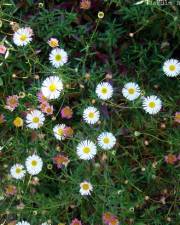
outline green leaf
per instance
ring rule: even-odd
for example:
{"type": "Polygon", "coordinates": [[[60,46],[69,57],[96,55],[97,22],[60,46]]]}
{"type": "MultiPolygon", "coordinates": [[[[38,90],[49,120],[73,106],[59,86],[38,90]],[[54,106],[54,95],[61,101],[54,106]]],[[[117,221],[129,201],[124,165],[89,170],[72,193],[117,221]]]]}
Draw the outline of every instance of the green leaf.
{"type": "Polygon", "coordinates": [[[0,86],[3,86],[3,81],[1,77],[0,80],[0,86]]]}

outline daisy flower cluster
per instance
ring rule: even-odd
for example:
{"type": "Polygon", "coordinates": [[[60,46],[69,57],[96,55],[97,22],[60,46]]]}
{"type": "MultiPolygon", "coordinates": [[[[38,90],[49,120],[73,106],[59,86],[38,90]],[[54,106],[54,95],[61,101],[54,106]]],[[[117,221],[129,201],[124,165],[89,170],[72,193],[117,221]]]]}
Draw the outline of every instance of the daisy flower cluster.
{"type": "Polygon", "coordinates": [[[53,48],[50,53],[49,56],[50,63],[56,68],[58,68],[62,66],[66,63],[67,63],[68,59],[68,55],[66,51],[62,48],[59,48],[59,43],[58,39],[54,38],[50,38],[48,41],[49,46],[52,48],[53,48]]]}
{"type": "MultiPolygon", "coordinates": [[[[49,200],[50,191],[45,189],[53,186],[57,186],[59,190],[57,192],[59,205],[57,207],[61,206],[60,197],[66,197],[63,191],[72,189],[75,193],[71,200],[67,202],[66,211],[71,212],[79,206],[82,199],[82,203],[81,207],[83,208],[87,201],[91,201],[98,191],[103,189],[107,192],[108,183],[97,185],[95,179],[101,180],[102,176],[112,177],[107,172],[107,167],[110,166],[115,157],[115,148],[121,146],[118,139],[123,127],[114,127],[115,121],[113,121],[111,127],[103,114],[101,107],[112,106],[111,104],[118,95],[118,90],[120,89],[123,105],[126,99],[134,105],[140,103],[143,110],[150,115],[154,115],[158,113],[162,110],[163,104],[161,98],[155,94],[144,95],[139,83],[131,82],[125,83],[122,89],[110,79],[102,80],[98,83],[96,83],[94,89],[90,92],[97,98],[89,103],[83,102],[83,107],[79,109],[80,113],[80,119],[74,119],[78,103],[73,94],[72,101],[67,94],[67,82],[72,90],[77,86],[75,77],[71,85],[64,77],[63,71],[64,65],[68,64],[69,56],[58,39],[54,36],[45,41],[48,51],[47,59],[53,68],[48,69],[48,74],[44,73],[38,83],[28,90],[27,98],[21,94],[14,94],[3,96],[3,109],[6,113],[0,113],[0,126],[10,121],[14,130],[19,134],[23,133],[21,138],[17,141],[17,148],[20,150],[10,162],[10,168],[6,164],[2,170],[8,169],[10,176],[8,175],[9,182],[5,189],[5,197],[16,197],[21,201],[28,190],[32,197],[37,192],[38,188],[46,192],[41,194],[47,197],[50,203],[51,207],[44,207],[42,215],[46,214],[49,209],[54,207],[53,200],[49,200]],[[41,187],[41,179],[47,181],[47,187],[41,187]],[[94,177],[93,166],[99,173],[98,178],[94,177]],[[74,165],[78,165],[82,173],[76,174],[76,169],[74,165]],[[102,163],[104,157],[109,157],[109,163],[102,163]],[[25,144],[21,146],[21,139],[25,139],[24,136],[27,136],[27,140],[23,140],[25,144]],[[20,190],[22,183],[22,187],[27,186],[25,190],[20,190]],[[75,189],[69,185],[76,183],[75,189]],[[21,148],[25,148],[21,156],[21,148]],[[21,159],[22,155],[26,155],[25,159],[21,159]],[[43,170],[42,177],[38,176],[43,170]],[[33,184],[36,188],[28,187],[33,184]],[[77,201],[77,205],[74,205],[73,201],[77,201]],[[70,180],[64,180],[67,176],[70,180]],[[83,171],[87,172],[85,177],[83,171]],[[28,183],[26,180],[27,176],[29,179],[28,183]],[[46,169],[43,167],[47,163],[46,169]],[[82,123],[82,127],[78,124],[82,123]],[[74,125],[71,124],[72,120],[74,125]]],[[[34,38],[34,31],[29,27],[19,27],[14,25],[14,32],[12,40],[17,47],[22,49],[22,55],[28,54],[25,49],[29,47],[30,54],[38,54],[41,50],[34,51],[32,46],[34,38]]],[[[134,186],[128,186],[128,180],[123,181],[124,177],[128,177],[134,170],[127,170],[127,175],[117,174],[124,169],[117,156],[117,161],[120,165],[114,173],[115,181],[112,185],[112,192],[116,199],[114,187],[122,187],[123,191],[127,188],[129,194],[134,186]],[[122,177],[122,184],[116,181],[117,176],[122,177]]],[[[166,76],[172,78],[177,77],[180,73],[180,61],[176,59],[168,59],[164,63],[161,69],[166,76]]],[[[119,225],[120,222],[117,216],[110,212],[104,211],[107,203],[103,203],[103,208],[102,223],[106,225],[119,225]]],[[[180,160],[180,155],[169,153],[159,163],[170,164],[167,166],[177,165],[180,160]]],[[[135,165],[140,165],[137,158],[130,151],[135,141],[134,138],[131,143],[131,147],[122,145],[123,154],[132,157],[135,165]]],[[[94,6],[90,0],[82,0],[80,3],[80,10],[84,12],[94,6]]],[[[28,220],[24,219],[17,213],[19,220],[15,221],[15,225],[31,225],[28,220]]],[[[180,123],[180,112],[173,113],[173,121],[175,127],[180,123]]],[[[14,151],[11,147],[15,138],[12,137],[9,142],[5,143],[0,151],[9,147],[9,152],[14,151]]],[[[85,224],[79,219],[74,217],[69,222],[70,225],[80,225],[85,224]]],[[[0,44],[0,54],[5,55],[7,51],[6,45],[0,44]]],[[[22,200],[16,208],[20,211],[26,207],[22,200]]],[[[43,222],[47,220],[43,218],[40,224],[45,225],[51,225],[51,220],[43,222]]],[[[32,208],[36,208],[45,202],[37,202],[37,204],[32,201],[32,208]]],[[[98,16],[99,20],[104,19],[104,12],[99,11],[98,16]]],[[[134,136],[138,139],[141,134],[136,131],[134,136]]],[[[14,77],[24,81],[27,77],[14,77]]],[[[126,138],[131,138],[131,128],[130,130],[126,138]]],[[[145,140],[145,148],[150,144],[145,140]]],[[[78,96],[83,93],[78,90],[78,96]]],[[[140,189],[136,188],[140,192],[144,193],[140,189]]],[[[34,216],[38,211],[34,210],[34,216]]],[[[75,212],[76,216],[82,216],[75,212]]],[[[29,61],[25,63],[29,66],[29,61]]],[[[145,149],[149,155],[148,149],[145,149]]],[[[167,141],[170,146],[172,144],[167,141]]],[[[151,133],[150,136],[154,137],[151,133]]],[[[8,215],[8,209],[6,213],[8,215]]]]}
{"type": "MultiPolygon", "coordinates": [[[[150,95],[152,96],[142,97],[142,105],[144,110],[148,113],[153,115],[158,113],[161,109],[162,108],[162,104],[161,99],[154,95],[150,95]]],[[[123,96],[129,100],[129,101],[133,101],[138,98],[141,94],[141,92],[140,88],[138,84],[133,82],[128,82],[130,83],[125,84],[122,90],[122,92],[123,96]]]]}
{"type": "Polygon", "coordinates": [[[43,165],[43,161],[42,160],[38,155],[34,154],[32,155],[27,157],[25,161],[25,167],[21,164],[17,163],[12,166],[10,170],[10,173],[13,178],[19,180],[24,178],[27,171],[30,175],[36,175],[40,173],[42,169],[43,165]]]}
{"type": "MultiPolygon", "coordinates": [[[[77,145],[76,152],[79,159],[84,160],[91,160],[96,156],[98,147],[102,149],[103,150],[109,150],[113,148],[115,146],[116,142],[116,137],[110,132],[105,131],[101,133],[98,135],[96,142],[91,141],[93,140],[86,139],[82,141],[77,145]],[[97,141],[97,146],[96,144],[97,141]]],[[[110,99],[113,95],[113,88],[111,84],[107,82],[102,82],[97,85],[95,92],[97,96],[101,101],[105,101],[110,99]]],[[[87,124],[92,125],[93,125],[99,122],[100,118],[100,113],[98,109],[93,106],[89,106],[83,110],[83,119],[87,124]]],[[[90,182],[85,180],[81,183],[80,184],[80,191],[81,195],[91,195],[92,190],[93,192],[93,187],[91,183],[90,182]]]]}

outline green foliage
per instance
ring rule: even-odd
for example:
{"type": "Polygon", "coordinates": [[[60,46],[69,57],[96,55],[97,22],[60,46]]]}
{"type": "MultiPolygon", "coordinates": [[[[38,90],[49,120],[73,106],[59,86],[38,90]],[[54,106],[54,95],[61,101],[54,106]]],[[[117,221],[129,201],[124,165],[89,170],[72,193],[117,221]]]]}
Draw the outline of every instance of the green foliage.
{"type": "Polygon", "coordinates": [[[93,1],[92,8],[88,10],[79,9],[79,1],[36,1],[28,0],[18,1],[2,0],[0,4],[1,28],[0,32],[1,40],[7,47],[9,51],[9,55],[6,59],[0,54],[0,112],[6,116],[6,124],[0,124],[0,144],[3,148],[0,157],[1,198],[0,203],[0,223],[5,224],[13,220],[26,220],[33,224],[40,224],[50,219],[53,224],[64,223],[69,224],[74,217],[80,218],[83,224],[89,224],[93,225],[102,224],[102,213],[109,211],[116,215],[122,224],[146,225],[179,224],[180,215],[178,210],[179,170],[179,165],[169,165],[164,162],[164,156],[169,153],[178,154],[180,148],[178,127],[174,122],[174,113],[178,111],[179,95],[179,78],[170,79],[164,75],[161,68],[164,61],[169,58],[177,58],[180,39],[179,26],[179,10],[177,4],[167,5],[149,4],[143,3],[135,6],[136,1],[115,0],[105,1],[93,1]],[[62,96],[58,101],[53,101],[55,121],[52,117],[48,117],[44,126],[37,131],[33,132],[25,126],[21,128],[14,128],[13,121],[17,116],[23,116],[29,105],[31,109],[39,107],[36,95],[41,86],[42,81],[51,74],[57,75],[61,77],[66,87],[62,96]],[[117,144],[113,150],[106,152],[99,149],[95,159],[87,162],[78,159],[76,153],[76,147],[80,140],[87,138],[96,141],[96,137],[105,130],[111,131],[117,138],[117,144]],[[158,115],[150,116],[142,110],[141,101],[129,102],[122,96],[121,91],[124,84],[131,81],[137,82],[145,95],[154,94],[160,97],[163,102],[163,109],[158,115]],[[11,166],[18,162],[23,162],[34,150],[42,157],[44,164],[43,170],[38,176],[40,184],[34,187],[29,181],[33,178],[28,175],[24,181],[15,181],[8,176],[11,166]],[[69,60],[67,64],[55,70],[48,61],[50,49],[47,43],[50,37],[56,37],[60,42],[60,46],[68,52],[69,60]],[[10,22],[18,22],[20,27],[29,26],[34,30],[33,42],[27,47],[18,47],[13,44],[12,39],[13,31],[10,22]],[[95,106],[107,108],[108,114],[102,111],[101,124],[92,127],[82,122],[82,113],[84,108],[92,103],[95,99],[95,106]],[[106,74],[111,74],[115,93],[112,99],[104,104],[97,97],[95,93],[95,86],[104,79],[106,74]],[[57,141],[53,135],[53,127],[58,123],[66,123],[74,129],[74,137],[61,142],[57,141]],[[57,146],[69,157],[70,162],[67,168],[59,169],[53,168],[49,170],[48,166],[53,164],[52,158],[58,153],[57,146]],[[25,92],[25,97],[19,100],[21,105],[13,112],[4,109],[6,96],[25,92]],[[91,197],[85,198],[79,194],[79,184],[86,179],[92,182],[94,189],[91,197]],[[62,107],[70,104],[74,112],[73,119],[69,121],[62,121],[59,113],[62,107]],[[12,197],[6,197],[5,188],[10,184],[17,186],[18,194],[12,197]],[[106,14],[103,19],[97,19],[98,11],[102,11],[106,14]],[[24,203],[24,209],[16,208],[20,203],[24,203]],[[86,73],[90,73],[90,79],[86,79],[86,73]],[[40,134],[46,135],[40,139],[40,134]],[[139,136],[134,135],[138,130],[139,136]],[[165,197],[165,204],[161,199],[165,197]],[[40,79],[34,79],[38,75],[40,79]]]}

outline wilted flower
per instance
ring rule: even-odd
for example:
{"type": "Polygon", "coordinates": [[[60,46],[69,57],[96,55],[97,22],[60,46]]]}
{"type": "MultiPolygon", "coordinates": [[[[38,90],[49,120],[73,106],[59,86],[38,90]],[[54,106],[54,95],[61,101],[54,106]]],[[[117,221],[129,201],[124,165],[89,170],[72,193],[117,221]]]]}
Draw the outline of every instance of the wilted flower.
{"type": "Polygon", "coordinates": [[[175,119],[174,117],[175,122],[180,123],[180,112],[176,112],[175,115],[175,119]]]}
{"type": "Polygon", "coordinates": [[[74,219],[73,219],[70,225],[82,225],[81,221],[76,218],[74,219]]]}
{"type": "Polygon", "coordinates": [[[49,104],[49,103],[45,101],[41,103],[40,108],[42,112],[47,114],[48,115],[52,115],[53,114],[53,110],[54,110],[52,105],[49,104]]]}
{"type": "Polygon", "coordinates": [[[91,1],[89,0],[81,0],[80,4],[80,8],[86,10],[90,9],[91,7],[91,1]]]}
{"type": "Polygon", "coordinates": [[[23,125],[23,119],[19,117],[16,117],[13,122],[14,126],[17,127],[22,127],[23,125]]]}
{"type": "Polygon", "coordinates": [[[6,101],[6,105],[5,108],[11,111],[14,111],[15,109],[19,104],[18,100],[18,96],[16,95],[11,95],[13,96],[8,96],[6,101]]]}
{"type": "Polygon", "coordinates": [[[13,31],[15,32],[20,28],[18,23],[16,22],[11,21],[10,24],[13,31]]]}
{"type": "Polygon", "coordinates": [[[48,103],[44,109],[44,113],[46,113],[48,115],[52,115],[53,114],[53,110],[54,110],[52,105],[49,104],[48,103]]]}
{"type": "Polygon", "coordinates": [[[25,206],[24,203],[21,202],[20,204],[15,207],[20,210],[24,209],[25,206]]]}
{"type": "Polygon", "coordinates": [[[170,153],[171,154],[166,155],[165,158],[165,162],[169,164],[173,164],[172,165],[177,161],[176,155],[174,155],[170,153]]]}
{"type": "Polygon", "coordinates": [[[62,107],[61,113],[61,117],[67,119],[71,119],[73,114],[73,113],[72,109],[68,106],[67,106],[63,108],[62,107]]]}
{"type": "Polygon", "coordinates": [[[37,93],[38,101],[41,103],[47,102],[47,98],[43,95],[41,91],[37,93]]]}
{"type": "Polygon", "coordinates": [[[65,127],[64,130],[64,136],[68,138],[68,137],[72,137],[74,132],[72,128],[70,127],[65,127]]]}
{"type": "Polygon", "coordinates": [[[45,102],[41,103],[39,107],[42,112],[45,112],[45,108],[50,104],[48,102],[44,101],[45,102]]]}
{"type": "Polygon", "coordinates": [[[109,225],[119,225],[119,221],[116,216],[109,212],[107,212],[103,214],[102,219],[104,224],[109,225]]]}
{"type": "Polygon", "coordinates": [[[0,124],[3,124],[5,121],[5,116],[2,114],[0,114],[0,124]]]}
{"type": "Polygon", "coordinates": [[[60,46],[59,45],[58,40],[55,38],[50,38],[48,41],[49,46],[53,48],[60,46]]]}
{"type": "Polygon", "coordinates": [[[38,185],[39,185],[39,178],[37,177],[32,177],[31,184],[35,186],[38,185]]]}
{"type": "Polygon", "coordinates": [[[105,212],[107,213],[104,213],[102,217],[103,223],[108,225],[110,220],[111,220],[112,214],[109,212],[105,212]]]}
{"type": "Polygon", "coordinates": [[[54,157],[53,158],[53,162],[57,167],[58,168],[62,168],[64,165],[66,167],[68,165],[69,161],[68,157],[63,156],[65,155],[59,154],[54,157]]]}
{"type": "Polygon", "coordinates": [[[86,73],[85,76],[86,79],[89,80],[91,75],[89,74],[91,73],[86,73]]]}
{"type": "Polygon", "coordinates": [[[0,45],[0,54],[5,54],[7,49],[6,48],[4,45],[0,45]]]}
{"type": "Polygon", "coordinates": [[[12,220],[14,221],[10,221],[7,225],[16,225],[16,220],[12,220]]]}
{"type": "Polygon", "coordinates": [[[12,185],[8,185],[5,189],[5,192],[7,196],[12,196],[16,194],[17,192],[16,186],[12,185]]]}

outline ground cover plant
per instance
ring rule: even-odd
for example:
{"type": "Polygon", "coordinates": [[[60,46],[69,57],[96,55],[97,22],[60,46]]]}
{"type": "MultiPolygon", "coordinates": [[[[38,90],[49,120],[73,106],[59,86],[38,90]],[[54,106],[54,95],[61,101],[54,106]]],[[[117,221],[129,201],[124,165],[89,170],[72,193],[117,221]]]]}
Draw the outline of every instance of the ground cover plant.
{"type": "Polygon", "coordinates": [[[178,225],[180,220],[179,205],[179,179],[180,141],[179,126],[180,122],[179,97],[179,84],[180,64],[178,52],[180,38],[179,2],[174,1],[91,0],[43,1],[23,0],[17,1],[1,0],[0,5],[0,166],[0,223],[11,225],[61,224],[80,225],[127,225],[154,225],[171,224],[178,225]]]}

